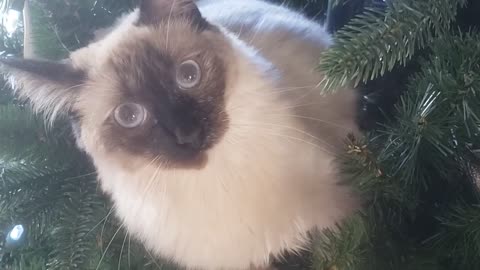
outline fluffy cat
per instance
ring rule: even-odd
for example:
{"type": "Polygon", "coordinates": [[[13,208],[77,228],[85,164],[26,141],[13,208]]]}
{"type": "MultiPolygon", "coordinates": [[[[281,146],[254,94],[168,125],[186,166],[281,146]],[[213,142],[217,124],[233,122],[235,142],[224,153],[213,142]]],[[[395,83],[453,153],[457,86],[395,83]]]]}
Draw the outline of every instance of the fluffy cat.
{"type": "Polygon", "coordinates": [[[120,19],[110,30],[86,47],[71,53],[69,58],[60,62],[26,59],[2,59],[2,67],[20,98],[26,99],[52,123],[58,116],[75,115],[79,132],[77,140],[82,149],[90,156],[98,171],[101,187],[113,200],[116,213],[131,234],[141,241],[158,256],[169,258],[189,269],[244,269],[268,267],[271,259],[285,252],[294,252],[308,247],[308,232],[333,226],[359,207],[359,200],[348,186],[343,185],[335,162],[346,134],[358,132],[356,123],[357,95],[354,89],[342,89],[329,96],[321,95],[318,86],[323,76],[316,68],[320,55],[332,42],[322,26],[287,8],[256,0],[197,1],[183,0],[144,0],[138,9],[120,19]]]}

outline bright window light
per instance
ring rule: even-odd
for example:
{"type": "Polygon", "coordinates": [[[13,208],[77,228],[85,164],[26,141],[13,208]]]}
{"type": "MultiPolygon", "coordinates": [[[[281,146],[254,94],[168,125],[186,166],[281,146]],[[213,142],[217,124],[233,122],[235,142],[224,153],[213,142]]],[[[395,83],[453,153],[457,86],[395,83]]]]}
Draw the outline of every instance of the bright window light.
{"type": "Polygon", "coordinates": [[[16,31],[16,30],[18,26],[18,22],[20,18],[21,13],[18,11],[14,10],[10,10],[6,12],[8,13],[3,14],[2,17],[2,23],[9,34],[11,34],[16,31]]]}

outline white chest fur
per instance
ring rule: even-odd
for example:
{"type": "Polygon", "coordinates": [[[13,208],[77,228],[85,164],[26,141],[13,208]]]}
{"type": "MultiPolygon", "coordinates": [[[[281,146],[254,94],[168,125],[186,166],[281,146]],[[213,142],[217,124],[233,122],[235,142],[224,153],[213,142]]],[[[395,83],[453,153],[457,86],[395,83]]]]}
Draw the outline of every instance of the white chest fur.
{"type": "MultiPolygon", "coordinates": [[[[192,269],[248,269],[251,265],[266,266],[271,258],[286,250],[290,251],[306,248],[306,232],[316,227],[321,229],[332,226],[351,212],[358,205],[347,187],[339,185],[339,178],[334,161],[334,147],[316,139],[321,133],[312,134],[304,131],[304,122],[291,116],[292,112],[283,110],[291,103],[281,98],[274,102],[269,94],[258,96],[248,91],[260,83],[252,77],[242,80],[232,92],[227,107],[231,121],[229,128],[221,142],[209,151],[207,166],[198,170],[171,170],[159,169],[155,163],[131,173],[121,168],[111,166],[107,157],[101,158],[106,163],[97,162],[104,190],[112,195],[119,216],[125,223],[127,228],[157,254],[171,258],[192,269]]],[[[272,88],[263,88],[268,93],[272,88]]]]}
{"type": "Polygon", "coordinates": [[[193,268],[198,267],[205,269],[246,269],[252,264],[259,266],[266,265],[270,255],[277,255],[284,250],[296,250],[306,245],[305,233],[316,226],[323,228],[331,226],[353,209],[354,202],[346,188],[337,186],[337,177],[331,165],[331,160],[319,151],[298,142],[284,142],[290,146],[279,147],[278,141],[269,145],[266,139],[275,140],[266,136],[263,145],[257,145],[251,150],[246,151],[245,144],[237,147],[228,146],[228,152],[218,149],[217,156],[212,155],[207,168],[200,171],[159,171],[152,167],[135,176],[126,174],[113,168],[100,170],[105,190],[111,191],[119,217],[123,219],[129,231],[144,241],[146,245],[157,253],[172,258],[193,268]],[[146,186],[137,183],[145,183],[145,179],[151,179],[146,186]]]}

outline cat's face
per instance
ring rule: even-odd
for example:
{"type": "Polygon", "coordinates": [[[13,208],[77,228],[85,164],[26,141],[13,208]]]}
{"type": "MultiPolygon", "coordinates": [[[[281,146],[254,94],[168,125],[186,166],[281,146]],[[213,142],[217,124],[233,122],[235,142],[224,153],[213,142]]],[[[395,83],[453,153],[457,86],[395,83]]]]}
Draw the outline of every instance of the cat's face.
{"type": "Polygon", "coordinates": [[[230,48],[220,30],[205,21],[192,1],[144,1],[136,23],[128,27],[120,37],[109,37],[104,41],[73,53],[69,63],[65,64],[14,60],[10,62],[16,82],[22,84],[20,95],[30,99],[39,109],[55,114],[64,110],[76,116],[81,132],[80,138],[91,150],[103,155],[117,157],[124,167],[136,167],[135,160],[140,164],[154,159],[168,167],[196,168],[204,165],[207,160],[206,152],[221,140],[229,125],[229,117],[225,108],[228,77],[233,72],[229,62],[230,48]],[[44,90],[42,97],[35,93],[39,88],[44,90]],[[29,92],[29,88],[38,88],[29,92]]]}
{"type": "Polygon", "coordinates": [[[163,22],[157,27],[140,26],[130,31],[128,39],[123,39],[113,47],[107,57],[99,65],[102,72],[89,74],[86,88],[79,97],[79,101],[74,108],[81,117],[84,139],[92,139],[89,130],[96,130],[95,140],[100,140],[105,147],[105,151],[118,155],[141,156],[150,160],[156,158],[170,166],[178,167],[201,166],[206,160],[205,152],[219,141],[228,127],[228,116],[225,110],[226,78],[229,71],[226,57],[228,50],[222,35],[214,28],[200,30],[188,20],[177,20],[167,25],[163,22]]]}

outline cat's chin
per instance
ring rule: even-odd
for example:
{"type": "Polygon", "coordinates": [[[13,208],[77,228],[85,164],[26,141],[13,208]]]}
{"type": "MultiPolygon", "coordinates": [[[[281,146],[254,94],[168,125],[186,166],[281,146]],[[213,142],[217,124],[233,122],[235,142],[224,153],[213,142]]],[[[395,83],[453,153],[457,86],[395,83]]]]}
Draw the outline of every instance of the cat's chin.
{"type": "Polygon", "coordinates": [[[184,149],[180,146],[178,146],[178,150],[176,151],[175,155],[161,157],[158,162],[162,169],[190,169],[199,170],[205,167],[208,161],[208,156],[206,150],[198,150],[184,149]]]}

